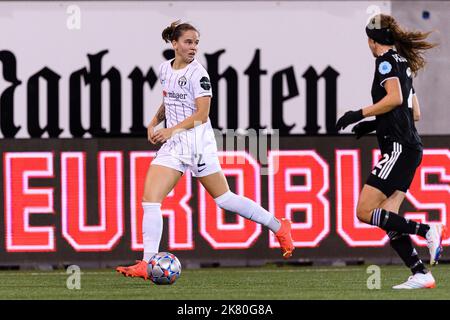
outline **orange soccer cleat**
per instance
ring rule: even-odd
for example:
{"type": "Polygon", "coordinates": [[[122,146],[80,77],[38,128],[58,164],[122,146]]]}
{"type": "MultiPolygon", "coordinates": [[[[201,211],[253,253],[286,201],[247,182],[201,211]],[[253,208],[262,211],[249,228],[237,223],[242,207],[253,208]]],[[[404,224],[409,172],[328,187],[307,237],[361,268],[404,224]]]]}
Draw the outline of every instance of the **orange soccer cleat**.
{"type": "Polygon", "coordinates": [[[140,277],[146,280],[148,279],[148,275],[147,270],[148,263],[146,261],[142,260],[136,260],[136,264],[127,267],[121,266],[116,267],[116,271],[122,274],[127,277],[140,277]]]}
{"type": "Polygon", "coordinates": [[[281,226],[279,230],[275,233],[275,235],[280,244],[284,260],[285,259],[287,259],[291,257],[293,252],[295,248],[292,238],[291,233],[291,221],[287,219],[283,218],[282,218],[280,222],[281,222],[281,226]]]}

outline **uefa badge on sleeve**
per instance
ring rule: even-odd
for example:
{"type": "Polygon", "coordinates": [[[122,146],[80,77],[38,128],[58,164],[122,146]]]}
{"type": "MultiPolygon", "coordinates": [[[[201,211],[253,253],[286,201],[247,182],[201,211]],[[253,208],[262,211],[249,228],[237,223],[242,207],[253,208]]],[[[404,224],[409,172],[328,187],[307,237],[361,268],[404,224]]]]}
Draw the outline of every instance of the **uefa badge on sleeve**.
{"type": "Polygon", "coordinates": [[[392,65],[387,61],[383,61],[385,62],[380,63],[378,70],[382,75],[388,74],[392,69],[392,65]]]}

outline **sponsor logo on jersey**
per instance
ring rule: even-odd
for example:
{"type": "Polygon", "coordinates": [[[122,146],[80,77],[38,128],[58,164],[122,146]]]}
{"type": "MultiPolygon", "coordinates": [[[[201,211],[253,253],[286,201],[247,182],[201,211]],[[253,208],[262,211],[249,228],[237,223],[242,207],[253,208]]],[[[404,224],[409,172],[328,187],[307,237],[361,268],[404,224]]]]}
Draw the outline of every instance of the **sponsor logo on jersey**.
{"type": "Polygon", "coordinates": [[[206,77],[202,77],[200,80],[200,84],[201,88],[203,88],[205,90],[209,90],[211,89],[211,85],[210,80],[206,77]]]}
{"type": "Polygon", "coordinates": [[[167,92],[163,91],[163,93],[164,97],[169,96],[167,97],[175,99],[179,100],[183,100],[186,99],[187,95],[186,93],[167,92]]]}
{"type": "Polygon", "coordinates": [[[179,86],[182,87],[186,85],[187,84],[187,80],[183,75],[178,81],[179,86]]]}
{"type": "Polygon", "coordinates": [[[382,75],[388,74],[392,69],[392,65],[387,61],[382,61],[384,62],[380,63],[378,70],[382,75]]]}

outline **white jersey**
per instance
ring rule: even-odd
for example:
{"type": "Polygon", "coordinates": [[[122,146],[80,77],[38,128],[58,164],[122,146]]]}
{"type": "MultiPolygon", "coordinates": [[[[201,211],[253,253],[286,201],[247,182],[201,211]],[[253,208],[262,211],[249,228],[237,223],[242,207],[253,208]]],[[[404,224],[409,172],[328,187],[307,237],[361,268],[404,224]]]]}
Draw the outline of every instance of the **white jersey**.
{"type": "MultiPolygon", "coordinates": [[[[163,92],[163,99],[165,110],[166,123],[168,128],[173,127],[196,112],[197,108],[195,102],[195,98],[206,96],[212,96],[212,91],[208,73],[202,65],[195,59],[183,69],[175,70],[172,67],[173,59],[161,64],[159,71],[159,77],[163,92]]],[[[207,122],[194,128],[178,133],[169,139],[161,146],[160,151],[172,154],[184,162],[191,164],[195,157],[201,154],[213,154],[217,153],[217,148],[213,130],[211,124],[209,117],[207,122]]]]}

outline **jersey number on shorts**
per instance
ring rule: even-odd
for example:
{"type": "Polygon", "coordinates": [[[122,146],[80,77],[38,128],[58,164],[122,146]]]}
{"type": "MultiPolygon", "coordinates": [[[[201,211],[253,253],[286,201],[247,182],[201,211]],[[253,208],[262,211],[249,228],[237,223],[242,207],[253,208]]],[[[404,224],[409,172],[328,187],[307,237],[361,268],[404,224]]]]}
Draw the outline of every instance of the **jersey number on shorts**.
{"type": "Polygon", "coordinates": [[[377,169],[379,169],[378,176],[381,177],[381,173],[383,172],[383,168],[389,160],[390,156],[388,153],[385,153],[382,160],[378,162],[372,172],[372,174],[377,175],[377,169]]]}
{"type": "Polygon", "coordinates": [[[379,162],[377,164],[372,172],[372,174],[376,175],[380,178],[384,180],[387,179],[393,168],[395,164],[400,156],[402,152],[402,145],[394,141],[393,146],[393,150],[391,154],[386,153],[383,155],[383,159],[379,162]],[[377,169],[379,169],[378,175],[377,173],[377,169]]]}

